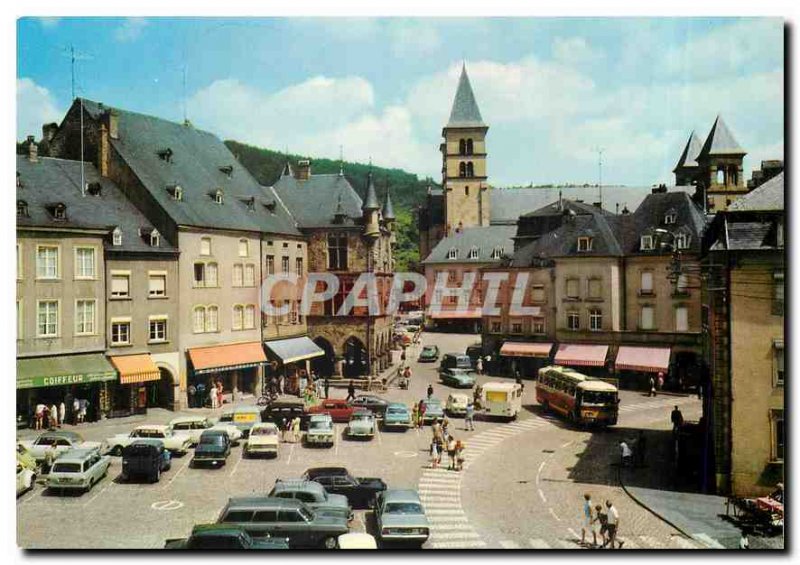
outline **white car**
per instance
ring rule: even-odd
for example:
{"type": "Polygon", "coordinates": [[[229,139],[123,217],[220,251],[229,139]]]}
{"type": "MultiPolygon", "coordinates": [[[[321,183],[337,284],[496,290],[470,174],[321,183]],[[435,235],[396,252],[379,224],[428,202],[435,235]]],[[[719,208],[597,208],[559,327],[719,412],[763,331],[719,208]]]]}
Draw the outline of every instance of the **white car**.
{"type": "Polygon", "coordinates": [[[142,425],[136,427],[133,431],[127,434],[118,434],[108,439],[107,442],[111,453],[115,455],[121,455],[124,448],[137,439],[143,438],[158,439],[162,441],[166,449],[173,453],[184,454],[188,451],[192,443],[190,434],[183,432],[174,432],[169,426],[163,425],[142,425]]]}
{"type": "Polygon", "coordinates": [[[16,468],[16,492],[18,496],[31,489],[35,483],[36,475],[34,471],[24,466],[18,460],[16,468]]]}
{"type": "Polygon", "coordinates": [[[278,457],[279,433],[277,426],[272,423],[257,423],[250,428],[250,432],[243,451],[244,457],[249,457],[254,455],[265,454],[274,457],[278,457]]]}
{"type": "Polygon", "coordinates": [[[197,444],[203,431],[210,429],[220,429],[226,431],[232,444],[237,444],[242,437],[242,433],[236,426],[221,422],[216,422],[209,418],[202,416],[187,416],[175,418],[169,422],[169,428],[176,432],[189,435],[193,446],[197,444]]]}
{"type": "Polygon", "coordinates": [[[465,394],[455,393],[450,393],[447,399],[445,407],[446,412],[451,415],[465,415],[467,407],[470,398],[465,394]]]}
{"type": "Polygon", "coordinates": [[[81,449],[102,448],[101,442],[91,442],[85,441],[81,435],[75,432],[69,431],[49,431],[43,433],[34,440],[32,440],[18,442],[26,448],[30,456],[34,458],[38,464],[43,462],[48,451],[55,450],[56,455],[63,453],[70,449],[81,449]]]}
{"type": "Polygon", "coordinates": [[[45,483],[48,488],[61,491],[65,489],[86,492],[107,475],[111,460],[109,456],[100,454],[99,449],[74,449],[61,454],[55,461],[45,483]]]}
{"type": "Polygon", "coordinates": [[[308,429],[305,436],[306,445],[322,445],[330,447],[334,445],[334,428],[332,419],[329,414],[314,414],[309,417],[308,424],[308,429]]]}

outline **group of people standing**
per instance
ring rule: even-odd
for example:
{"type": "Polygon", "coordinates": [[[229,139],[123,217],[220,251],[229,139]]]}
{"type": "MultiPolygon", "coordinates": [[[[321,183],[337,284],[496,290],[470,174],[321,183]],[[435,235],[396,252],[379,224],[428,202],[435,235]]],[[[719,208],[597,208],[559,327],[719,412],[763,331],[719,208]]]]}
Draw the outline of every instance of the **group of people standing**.
{"type": "Polygon", "coordinates": [[[431,468],[438,468],[441,464],[443,454],[446,450],[449,459],[448,470],[461,471],[463,468],[465,444],[460,440],[456,440],[448,431],[449,423],[445,417],[444,421],[436,420],[432,426],[432,439],[430,447],[431,463],[431,468]]]}
{"type": "Polygon", "coordinates": [[[282,418],[278,424],[279,430],[281,434],[281,441],[289,443],[297,443],[301,438],[301,418],[298,416],[294,418],[282,418]]]}
{"type": "Polygon", "coordinates": [[[582,516],[581,545],[593,548],[602,548],[617,549],[621,548],[625,542],[617,539],[620,517],[617,509],[610,500],[605,500],[605,508],[600,504],[593,505],[590,494],[585,492],[582,516]],[[592,533],[592,544],[587,544],[586,539],[587,531],[592,533]],[[602,543],[598,545],[598,535],[602,543]]]}
{"type": "Polygon", "coordinates": [[[54,402],[51,406],[44,403],[38,403],[34,408],[32,418],[32,427],[36,430],[59,428],[64,424],[69,423],[76,425],[85,422],[89,403],[87,399],[71,398],[66,398],[57,405],[54,402]],[[71,409],[68,415],[68,405],[71,409]]]}

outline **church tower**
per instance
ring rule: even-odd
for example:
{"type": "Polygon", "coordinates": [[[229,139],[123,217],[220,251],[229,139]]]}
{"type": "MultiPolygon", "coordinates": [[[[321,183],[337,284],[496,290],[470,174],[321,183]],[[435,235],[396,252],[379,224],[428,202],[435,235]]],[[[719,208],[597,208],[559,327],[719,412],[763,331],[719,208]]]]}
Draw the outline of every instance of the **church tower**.
{"type": "Polygon", "coordinates": [[[440,146],[443,163],[442,169],[444,194],[445,235],[453,234],[458,228],[489,225],[490,215],[486,160],[487,155],[485,140],[488,127],[483,121],[464,64],[449,119],[442,131],[444,141],[440,146]]]}
{"type": "Polygon", "coordinates": [[[743,158],[747,153],[739,144],[722,118],[718,115],[696,159],[698,166],[698,184],[700,189],[705,191],[708,210],[714,212],[726,210],[729,205],[739,197],[748,192],[743,173],[743,158]]]}

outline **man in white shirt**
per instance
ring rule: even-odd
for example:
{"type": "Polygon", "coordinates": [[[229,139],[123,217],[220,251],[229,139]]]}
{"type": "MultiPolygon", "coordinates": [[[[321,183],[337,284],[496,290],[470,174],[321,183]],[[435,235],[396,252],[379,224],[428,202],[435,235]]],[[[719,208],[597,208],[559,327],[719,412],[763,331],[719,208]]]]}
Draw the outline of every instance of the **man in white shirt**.
{"type": "Polygon", "coordinates": [[[619,445],[621,454],[621,460],[622,466],[632,466],[632,458],[633,454],[631,449],[625,441],[620,441],[619,445]]]}
{"type": "Polygon", "coordinates": [[[620,541],[617,547],[615,547],[616,538],[619,526],[619,514],[616,508],[609,499],[606,501],[607,513],[607,524],[609,545],[611,549],[621,548],[624,542],[620,541]]]}

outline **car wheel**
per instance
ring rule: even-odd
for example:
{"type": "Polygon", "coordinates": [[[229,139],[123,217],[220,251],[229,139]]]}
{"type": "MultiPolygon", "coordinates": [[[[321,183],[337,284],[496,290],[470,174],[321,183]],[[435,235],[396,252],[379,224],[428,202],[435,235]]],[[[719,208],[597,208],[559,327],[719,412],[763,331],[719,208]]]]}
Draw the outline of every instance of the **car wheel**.
{"type": "Polygon", "coordinates": [[[338,544],[337,541],[336,537],[330,536],[324,539],[323,546],[326,549],[336,549],[338,544]]]}
{"type": "Polygon", "coordinates": [[[111,450],[111,454],[115,456],[121,456],[123,451],[123,450],[122,446],[118,445],[111,450]]]}
{"type": "Polygon", "coordinates": [[[153,481],[151,482],[159,482],[160,480],[161,471],[160,468],[157,468],[155,473],[153,476],[153,481]]]}

